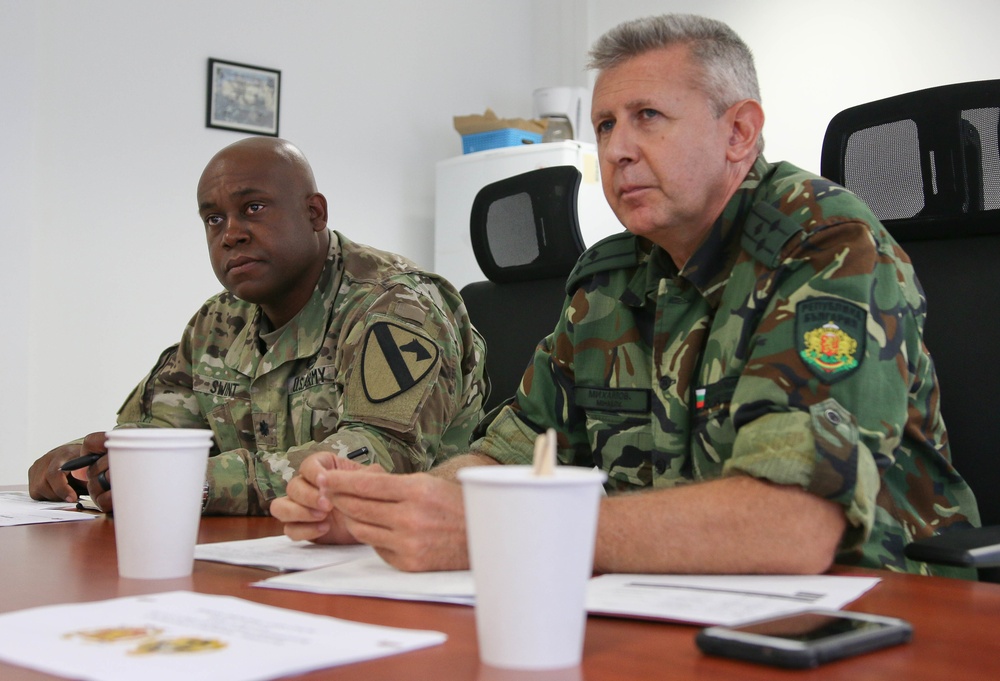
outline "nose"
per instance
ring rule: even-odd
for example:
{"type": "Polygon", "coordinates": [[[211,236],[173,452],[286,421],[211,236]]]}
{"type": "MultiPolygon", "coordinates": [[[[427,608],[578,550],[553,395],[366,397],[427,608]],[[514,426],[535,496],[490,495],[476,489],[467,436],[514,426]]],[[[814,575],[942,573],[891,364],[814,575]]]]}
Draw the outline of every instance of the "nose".
{"type": "Polygon", "coordinates": [[[619,122],[611,128],[611,130],[605,133],[603,148],[603,156],[605,161],[617,165],[624,165],[635,161],[638,157],[638,149],[634,139],[627,125],[619,122]]]}
{"type": "Polygon", "coordinates": [[[225,247],[231,248],[243,242],[249,241],[250,237],[249,231],[245,222],[238,217],[232,217],[227,220],[222,236],[222,242],[225,247]]]}

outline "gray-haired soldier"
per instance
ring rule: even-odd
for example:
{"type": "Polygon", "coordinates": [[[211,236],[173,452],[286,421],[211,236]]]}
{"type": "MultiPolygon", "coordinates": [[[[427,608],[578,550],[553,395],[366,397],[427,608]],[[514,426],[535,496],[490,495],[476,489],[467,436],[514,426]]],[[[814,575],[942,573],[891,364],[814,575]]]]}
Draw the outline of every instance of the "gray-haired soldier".
{"type": "MultiPolygon", "coordinates": [[[[668,15],[624,23],[600,38],[591,53],[596,79],[592,109],[605,195],[627,230],[585,251],[569,280],[563,312],[554,332],[540,343],[513,402],[494,420],[469,455],[447,461],[436,475],[392,477],[330,470],[322,459],[306,462],[275,511],[292,537],[334,542],[349,537],[372,544],[391,562],[406,569],[460,568],[467,564],[460,490],[446,479],[462,464],[529,463],[536,435],[548,427],[557,430],[560,463],[605,469],[609,494],[601,507],[594,567],[600,572],[821,573],[834,562],[922,573],[931,569],[902,555],[905,543],[944,528],[979,524],[976,501],[952,465],[933,365],[922,338],[926,305],[908,258],[865,205],[845,189],[786,163],[769,164],[761,155],[764,118],[750,49],[722,22],[688,15],[668,15]]],[[[960,570],[933,568],[941,574],[963,574],[960,570]]]]}

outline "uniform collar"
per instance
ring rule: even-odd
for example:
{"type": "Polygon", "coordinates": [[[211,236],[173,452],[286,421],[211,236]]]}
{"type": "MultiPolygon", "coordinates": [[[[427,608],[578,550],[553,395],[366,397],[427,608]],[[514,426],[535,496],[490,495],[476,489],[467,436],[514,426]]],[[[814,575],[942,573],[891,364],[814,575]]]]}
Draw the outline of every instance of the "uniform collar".
{"type": "Polygon", "coordinates": [[[680,271],[665,250],[652,243],[645,260],[648,264],[642,281],[635,277],[628,288],[634,293],[654,300],[658,294],[660,281],[665,278],[681,278],[692,284],[705,298],[713,298],[715,293],[721,292],[730,275],[732,267],[740,253],[742,227],[754,203],[757,189],[772,168],[762,156],[758,156],[754,164],[704,239],[680,271]]]}

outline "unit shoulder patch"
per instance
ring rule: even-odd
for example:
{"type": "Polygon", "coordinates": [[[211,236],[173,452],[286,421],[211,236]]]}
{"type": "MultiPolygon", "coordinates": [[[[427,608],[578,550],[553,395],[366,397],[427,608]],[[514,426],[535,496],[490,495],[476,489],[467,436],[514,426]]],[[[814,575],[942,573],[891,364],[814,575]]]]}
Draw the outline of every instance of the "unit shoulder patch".
{"type": "Polygon", "coordinates": [[[419,383],[437,363],[439,356],[439,349],[433,341],[411,329],[389,322],[381,321],[372,325],[367,331],[363,345],[361,375],[365,398],[372,403],[385,402],[407,391],[419,383]]]}
{"type": "Polygon", "coordinates": [[[813,374],[825,382],[833,383],[851,374],[859,367],[865,352],[866,325],[867,314],[864,309],[854,303],[831,297],[821,297],[799,302],[796,308],[796,348],[800,357],[813,374]]]}

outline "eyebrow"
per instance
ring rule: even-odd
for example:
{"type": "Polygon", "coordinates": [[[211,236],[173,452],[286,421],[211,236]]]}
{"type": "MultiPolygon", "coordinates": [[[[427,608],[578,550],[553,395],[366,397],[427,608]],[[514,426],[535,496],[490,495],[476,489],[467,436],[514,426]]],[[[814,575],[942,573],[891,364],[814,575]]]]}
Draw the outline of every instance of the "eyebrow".
{"type": "MultiPolygon", "coordinates": [[[[254,194],[268,194],[264,191],[253,187],[245,187],[232,192],[231,196],[242,197],[254,194]]],[[[210,201],[206,201],[199,203],[199,212],[215,208],[217,204],[210,201]]]]}
{"type": "MultiPolygon", "coordinates": [[[[653,104],[651,99],[647,98],[639,98],[625,102],[623,109],[630,112],[647,108],[656,108],[653,104]]],[[[592,115],[594,121],[605,118],[612,117],[612,110],[608,108],[605,108],[593,111],[592,115]]]]}

